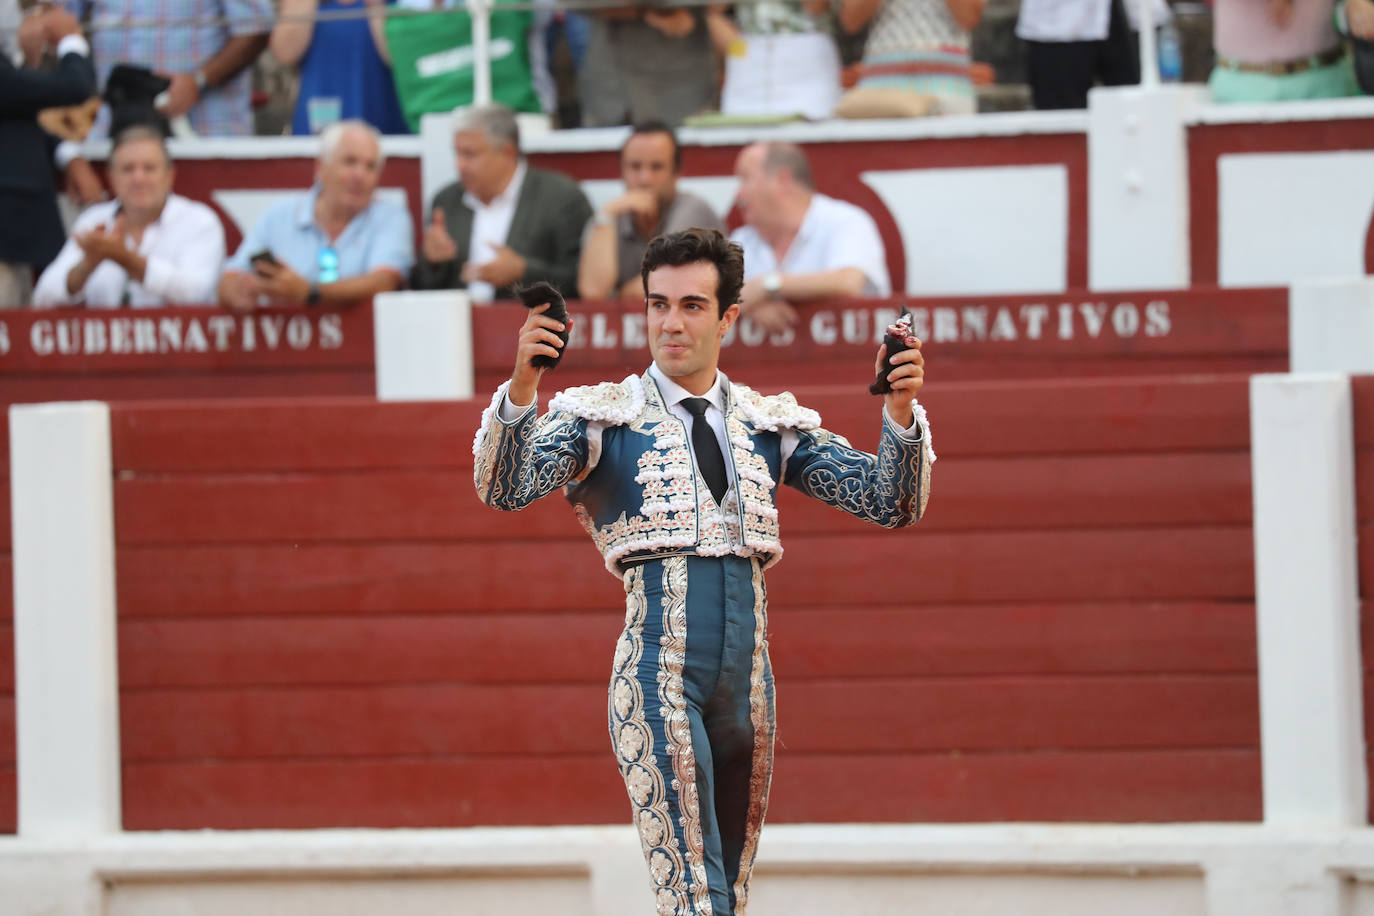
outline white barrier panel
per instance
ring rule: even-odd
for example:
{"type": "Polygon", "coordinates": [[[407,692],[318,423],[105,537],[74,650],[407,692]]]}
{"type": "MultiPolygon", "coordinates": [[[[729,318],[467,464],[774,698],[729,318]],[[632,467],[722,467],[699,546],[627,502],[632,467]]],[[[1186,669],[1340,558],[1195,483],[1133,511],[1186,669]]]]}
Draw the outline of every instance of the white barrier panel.
{"type": "Polygon", "coordinates": [[[473,397],[475,384],[470,305],[467,295],[454,289],[418,292],[394,292],[375,296],[373,304],[377,398],[382,401],[414,401],[467,399],[473,397]]]}
{"type": "Polygon", "coordinates": [[[1322,372],[1374,373],[1374,280],[1363,276],[1344,279],[1319,280],[1295,282],[1290,289],[1289,324],[1290,350],[1290,370],[1295,373],[1322,372]]]}
{"type": "Polygon", "coordinates": [[[99,402],[12,406],[9,412],[14,600],[15,690],[19,835],[28,838],[92,836],[121,829],[120,779],[110,418],[108,405],[99,402]]]}
{"type": "Polygon", "coordinates": [[[1250,386],[1252,469],[1265,823],[1295,826],[1351,826],[1365,824],[1367,785],[1362,714],[1352,414],[1349,377],[1336,374],[1254,376],[1250,386]]]}
{"type": "Polygon", "coordinates": [[[1188,161],[1184,121],[1187,111],[1207,98],[1205,88],[1183,86],[1139,87],[1094,88],[1089,95],[1089,287],[1096,290],[1185,288],[1190,282],[1188,161]]]}

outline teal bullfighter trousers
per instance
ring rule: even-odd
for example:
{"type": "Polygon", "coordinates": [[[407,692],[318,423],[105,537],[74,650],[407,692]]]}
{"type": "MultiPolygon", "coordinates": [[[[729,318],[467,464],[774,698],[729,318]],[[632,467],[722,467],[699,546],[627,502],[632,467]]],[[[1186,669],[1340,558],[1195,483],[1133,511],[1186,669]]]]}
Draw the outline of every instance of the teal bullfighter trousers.
{"type": "Polygon", "coordinates": [[[766,595],[760,559],[679,555],[630,566],[624,578],[627,605],[625,628],[616,645],[609,699],[609,729],[649,869],[659,916],[744,916],[749,882],[766,807],[772,767],[774,728],[774,692],[766,638],[766,595]]]}

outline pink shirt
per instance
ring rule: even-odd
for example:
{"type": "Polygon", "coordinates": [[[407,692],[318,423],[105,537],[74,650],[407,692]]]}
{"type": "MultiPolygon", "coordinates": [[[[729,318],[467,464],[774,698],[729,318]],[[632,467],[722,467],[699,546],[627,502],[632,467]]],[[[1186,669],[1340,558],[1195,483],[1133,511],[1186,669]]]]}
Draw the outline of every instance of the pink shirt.
{"type": "Polygon", "coordinates": [[[1267,0],[1216,0],[1214,7],[1214,47],[1218,55],[1237,61],[1249,63],[1272,63],[1309,57],[1332,48],[1340,41],[1332,21],[1334,3],[1330,0],[1294,0],[1292,17],[1286,28],[1279,28],[1269,16],[1267,0]]]}

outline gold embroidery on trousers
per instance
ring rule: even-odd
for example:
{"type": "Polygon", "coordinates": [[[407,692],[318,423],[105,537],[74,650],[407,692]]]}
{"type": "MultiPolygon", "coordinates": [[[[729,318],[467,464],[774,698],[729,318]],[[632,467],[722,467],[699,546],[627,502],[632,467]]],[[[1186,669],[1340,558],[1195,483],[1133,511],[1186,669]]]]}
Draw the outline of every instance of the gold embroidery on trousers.
{"type": "Polygon", "coordinates": [[[628,571],[624,579],[627,607],[626,624],[615,650],[609,702],[609,728],[612,742],[632,806],[632,816],[655,887],[656,909],[659,916],[675,916],[686,911],[686,893],[682,888],[683,861],[670,817],[665,779],[656,762],[653,734],[646,719],[643,692],[638,679],[638,668],[643,655],[643,628],[648,609],[640,567],[628,571]]]}
{"type": "Polygon", "coordinates": [[[748,887],[766,810],[772,771],[774,726],[768,703],[766,682],[764,677],[767,660],[766,627],[766,587],[763,574],[763,562],[752,560],[755,628],[750,681],[750,715],[754,740],[750,781],[750,798],[737,879],[735,884],[736,916],[745,916],[748,900],[748,887]]]}
{"type": "Polygon", "coordinates": [[[680,822],[686,842],[687,875],[691,898],[680,912],[711,916],[712,912],[703,852],[704,848],[694,750],[683,690],[683,674],[687,644],[687,559],[680,556],[663,560],[663,637],[658,670],[659,694],[662,705],[660,712],[665,723],[666,751],[673,761],[673,788],[677,791],[681,813],[680,822]]]}

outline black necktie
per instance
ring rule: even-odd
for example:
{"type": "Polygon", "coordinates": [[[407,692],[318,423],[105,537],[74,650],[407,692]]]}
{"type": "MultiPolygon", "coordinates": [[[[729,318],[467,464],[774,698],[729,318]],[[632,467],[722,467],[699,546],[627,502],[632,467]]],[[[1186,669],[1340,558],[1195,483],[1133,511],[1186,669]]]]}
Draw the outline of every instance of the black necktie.
{"type": "Polygon", "coordinates": [[[717,504],[720,504],[727,490],[727,476],[724,458],[717,438],[709,422],[705,417],[705,412],[710,403],[706,398],[687,398],[680,402],[693,416],[691,435],[693,447],[698,466],[717,504]]]}

